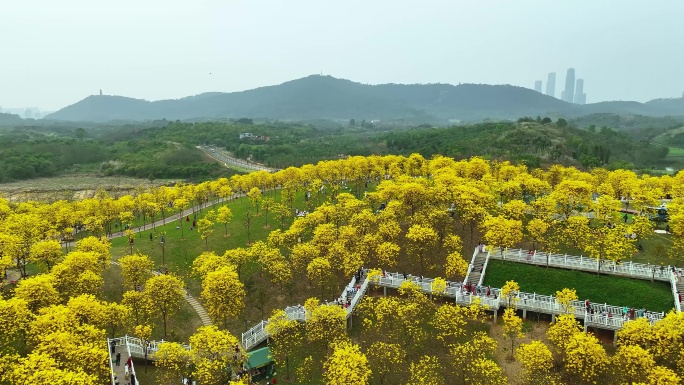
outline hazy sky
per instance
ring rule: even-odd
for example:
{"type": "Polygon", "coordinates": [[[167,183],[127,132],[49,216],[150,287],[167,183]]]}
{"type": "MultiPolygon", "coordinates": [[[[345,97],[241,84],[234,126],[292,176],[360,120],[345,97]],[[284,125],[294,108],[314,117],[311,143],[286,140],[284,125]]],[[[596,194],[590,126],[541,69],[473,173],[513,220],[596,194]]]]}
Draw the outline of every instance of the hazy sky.
{"type": "Polygon", "coordinates": [[[0,107],[38,107],[44,110],[56,110],[97,92],[154,100],[181,97],[209,91],[236,91],[279,83],[319,72],[364,83],[468,83],[512,84],[532,88],[535,79],[543,79],[545,89],[547,72],[557,71],[556,97],[560,96],[568,66],[576,68],[578,78],[584,78],[588,102],[607,100],[647,100],[659,97],[680,97],[684,91],[683,2],[674,0],[633,0],[607,1],[585,0],[472,0],[418,1],[396,0],[116,0],[0,0],[0,107]]]}

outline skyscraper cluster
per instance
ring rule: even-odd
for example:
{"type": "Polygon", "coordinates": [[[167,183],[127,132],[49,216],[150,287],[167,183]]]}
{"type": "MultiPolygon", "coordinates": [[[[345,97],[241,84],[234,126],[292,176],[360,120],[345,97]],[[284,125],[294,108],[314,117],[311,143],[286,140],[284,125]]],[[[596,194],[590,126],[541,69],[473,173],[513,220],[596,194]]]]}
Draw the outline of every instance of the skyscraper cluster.
{"type": "MultiPolygon", "coordinates": [[[[565,84],[565,89],[561,91],[561,95],[560,99],[569,103],[580,104],[586,104],[586,95],[583,89],[584,83],[584,79],[575,79],[575,68],[569,68],[567,72],[565,84]]],[[[545,94],[555,98],[556,73],[554,72],[548,74],[545,94]]],[[[542,93],[542,80],[537,80],[534,87],[535,91],[542,93]]]]}

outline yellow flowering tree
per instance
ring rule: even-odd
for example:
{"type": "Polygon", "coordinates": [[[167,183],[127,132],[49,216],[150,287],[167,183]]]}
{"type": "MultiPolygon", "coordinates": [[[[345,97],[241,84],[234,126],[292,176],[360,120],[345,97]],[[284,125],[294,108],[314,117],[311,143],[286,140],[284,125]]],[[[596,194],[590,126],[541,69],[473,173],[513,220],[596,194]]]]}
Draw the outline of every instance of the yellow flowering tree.
{"type": "Polygon", "coordinates": [[[510,280],[512,281],[507,281],[500,291],[500,299],[506,303],[508,308],[517,308],[517,304],[519,300],[518,294],[520,290],[520,286],[517,282],[510,280]]]}
{"type": "Polygon", "coordinates": [[[202,282],[202,290],[201,295],[204,301],[207,306],[207,310],[214,322],[219,323],[226,329],[229,318],[240,314],[244,307],[244,298],[246,294],[243,283],[239,279],[237,273],[233,267],[224,267],[208,274],[202,282]]]}
{"type": "Polygon", "coordinates": [[[480,357],[471,362],[467,379],[467,383],[477,385],[506,385],[508,382],[505,377],[501,368],[492,360],[488,358],[480,357]]]}
{"type": "Polygon", "coordinates": [[[307,276],[310,282],[318,287],[322,298],[325,296],[325,292],[327,287],[330,283],[333,278],[332,268],[330,262],[325,258],[317,257],[310,262],[307,267],[307,276]]]}
{"type": "Polygon", "coordinates": [[[639,346],[633,345],[622,345],[615,353],[611,360],[614,368],[614,376],[622,383],[630,383],[636,378],[641,378],[644,373],[649,373],[655,366],[655,360],[649,351],[639,346]]]}
{"type": "Polygon", "coordinates": [[[275,362],[280,365],[284,363],[286,370],[286,377],[289,378],[290,362],[289,358],[294,354],[302,347],[303,330],[303,324],[295,320],[291,320],[283,310],[276,310],[269,319],[266,329],[271,339],[270,348],[271,354],[275,362]]]}
{"type": "Polygon", "coordinates": [[[443,385],[445,382],[441,374],[441,370],[442,366],[437,357],[433,356],[422,356],[418,362],[412,362],[410,366],[410,378],[406,385],[443,385]]]}
{"type": "Polygon", "coordinates": [[[571,337],[582,331],[579,323],[572,314],[562,314],[557,316],[555,321],[547,331],[546,335],[561,356],[565,354],[567,345],[569,342],[571,337]]]}
{"type": "Polygon", "coordinates": [[[148,350],[151,339],[152,329],[150,325],[136,325],[134,328],[134,335],[141,340],[144,352],[144,356],[146,363],[145,368],[145,372],[147,372],[147,366],[148,350]]]}
{"type": "Polygon", "coordinates": [[[217,209],[216,221],[223,224],[225,232],[224,237],[228,237],[228,230],[227,226],[230,222],[233,216],[232,211],[226,206],[222,206],[217,209]]]}
{"type": "Polygon", "coordinates": [[[376,341],[368,349],[368,358],[372,368],[372,378],[378,381],[381,385],[385,384],[388,378],[395,377],[400,377],[405,365],[406,352],[399,344],[376,341]]]}
{"type": "Polygon", "coordinates": [[[25,301],[29,310],[36,315],[39,309],[56,304],[60,302],[60,297],[58,292],[55,288],[56,280],[52,275],[44,274],[38,275],[20,280],[15,290],[15,297],[25,301]]]}
{"type": "Polygon", "coordinates": [[[503,334],[511,340],[511,351],[510,356],[512,360],[514,353],[514,346],[516,338],[522,338],[524,335],[522,331],[522,319],[515,314],[515,309],[511,308],[505,309],[502,319],[503,321],[503,334]]]}
{"type": "Polygon", "coordinates": [[[345,309],[339,306],[329,305],[318,305],[312,309],[310,318],[306,321],[306,331],[307,339],[312,342],[319,342],[326,346],[332,343],[346,338],[346,313],[345,309]]]}
{"type": "Polygon", "coordinates": [[[137,289],[142,287],[142,285],[150,274],[150,270],[154,267],[154,263],[148,256],[140,254],[134,254],[121,257],[119,260],[121,267],[124,287],[131,289],[137,289]]]}
{"type": "Polygon", "coordinates": [[[350,384],[367,385],[371,373],[367,357],[360,350],[359,346],[347,341],[343,341],[333,345],[333,349],[332,353],[324,363],[324,376],[327,385],[346,385],[350,384]]]}
{"type": "Polygon", "coordinates": [[[502,216],[488,216],[483,223],[484,237],[487,243],[493,247],[507,248],[513,246],[521,241],[523,236],[522,231],[523,226],[521,220],[508,219],[502,216]]]}
{"type": "Polygon", "coordinates": [[[227,371],[226,368],[231,367],[238,367],[246,360],[246,356],[240,347],[238,339],[227,331],[223,331],[212,325],[198,328],[197,332],[190,337],[190,345],[192,348],[190,352],[191,359],[195,366],[193,374],[199,383],[211,385],[218,385],[227,383],[231,377],[231,371],[227,371]],[[239,352],[236,354],[236,346],[239,352]]]}
{"type": "Polygon", "coordinates": [[[162,274],[149,279],[145,285],[144,293],[148,300],[151,308],[161,316],[163,322],[164,338],[167,338],[167,323],[168,319],[173,313],[179,309],[184,297],[183,282],[175,276],[167,274],[162,274]]]}
{"type": "Polygon", "coordinates": [[[435,254],[432,249],[436,246],[438,239],[438,235],[432,228],[420,225],[412,225],[406,234],[406,238],[408,246],[408,250],[410,254],[418,258],[420,262],[420,267],[421,275],[425,274],[425,269],[432,267],[431,260],[432,262],[431,256],[435,254]]]}
{"type": "Polygon", "coordinates": [[[208,248],[208,241],[209,235],[210,237],[214,230],[213,228],[214,222],[206,217],[197,220],[197,229],[200,235],[201,239],[205,240],[205,248],[208,248]]]}
{"type": "Polygon", "coordinates": [[[55,240],[45,240],[34,243],[30,248],[30,255],[29,260],[37,263],[43,266],[48,271],[57,263],[61,260],[63,256],[61,243],[55,240]]]}
{"type": "Polygon", "coordinates": [[[532,384],[549,384],[550,371],[553,366],[553,355],[547,346],[540,341],[535,340],[529,343],[520,345],[517,349],[515,355],[516,359],[520,361],[524,366],[526,379],[532,384]]]}
{"type": "Polygon", "coordinates": [[[431,282],[431,294],[435,296],[441,297],[445,292],[447,284],[445,279],[438,277],[431,282]]]}
{"type": "Polygon", "coordinates": [[[595,336],[579,332],[572,334],[565,345],[564,369],[569,375],[579,381],[587,383],[596,383],[607,368],[609,361],[606,351],[595,336]]]}
{"type": "Polygon", "coordinates": [[[579,300],[575,289],[564,288],[560,291],[557,291],[555,296],[557,304],[561,306],[564,314],[574,313],[574,308],[571,302],[579,300]]]}
{"type": "Polygon", "coordinates": [[[181,383],[182,379],[190,376],[191,360],[192,359],[190,351],[178,343],[172,342],[166,342],[159,344],[158,349],[155,353],[155,365],[165,369],[158,372],[158,378],[157,382],[161,385],[177,383],[181,383]]]}
{"type": "Polygon", "coordinates": [[[28,306],[28,302],[20,298],[13,298],[6,300],[0,298],[0,352],[13,352],[17,346],[21,346],[25,334],[28,328],[29,321],[31,320],[32,316],[28,306]]]}

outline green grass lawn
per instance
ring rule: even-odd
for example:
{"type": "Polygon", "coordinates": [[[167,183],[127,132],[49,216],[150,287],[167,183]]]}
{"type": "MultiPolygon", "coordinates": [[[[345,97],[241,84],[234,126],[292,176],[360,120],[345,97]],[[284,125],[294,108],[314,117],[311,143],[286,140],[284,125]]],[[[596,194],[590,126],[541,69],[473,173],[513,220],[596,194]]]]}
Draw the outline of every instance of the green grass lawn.
{"type": "Polygon", "coordinates": [[[603,275],[599,276],[591,273],[560,269],[548,268],[508,261],[490,260],[486,271],[484,284],[500,288],[509,280],[513,280],[519,283],[521,291],[546,295],[553,295],[564,288],[576,289],[580,301],[588,298],[591,302],[600,303],[605,303],[616,306],[626,306],[660,312],[666,312],[673,308],[674,300],[669,283],[661,282],[655,282],[603,275]]]}
{"type": "MultiPolygon", "coordinates": [[[[244,222],[246,210],[255,211],[248,198],[244,197],[226,204],[232,211],[233,217],[228,226],[228,236],[225,235],[225,229],[223,224],[217,222],[213,227],[214,231],[209,237],[207,242],[201,239],[200,234],[195,230],[190,230],[194,219],[192,213],[187,222],[185,218],[181,220],[167,221],[166,225],[152,229],[148,226],[147,230],[137,233],[132,252],[137,252],[147,255],[154,261],[156,266],[162,266],[162,259],[168,265],[169,269],[183,275],[190,271],[193,260],[201,253],[208,250],[223,254],[226,250],[247,245],[247,229],[244,222]],[[166,235],[163,249],[160,243],[162,232],[166,235]],[[149,239],[149,234],[153,234],[153,240],[149,239]],[[182,230],[177,228],[182,225],[182,230]]],[[[258,215],[254,215],[250,229],[250,238],[252,242],[259,240],[265,240],[269,232],[279,227],[278,221],[271,212],[268,219],[270,228],[263,228],[266,225],[264,211],[260,210],[258,215]]],[[[130,246],[126,238],[114,238],[112,242],[112,256],[114,260],[130,253],[130,246]]],[[[220,204],[197,212],[197,220],[203,217],[210,210],[216,210],[220,204]]],[[[276,191],[276,199],[281,195],[276,191]]],[[[269,192],[270,197],[274,196],[269,192]]]]}
{"type": "Polygon", "coordinates": [[[669,147],[668,157],[684,157],[684,148],[673,147],[669,147]]]}

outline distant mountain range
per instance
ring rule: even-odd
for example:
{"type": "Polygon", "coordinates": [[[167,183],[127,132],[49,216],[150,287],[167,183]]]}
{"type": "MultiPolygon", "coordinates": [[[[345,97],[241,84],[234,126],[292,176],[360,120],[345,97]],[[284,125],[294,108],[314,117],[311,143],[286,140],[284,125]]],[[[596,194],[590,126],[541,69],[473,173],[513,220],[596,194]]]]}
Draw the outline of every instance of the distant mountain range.
{"type": "Polygon", "coordinates": [[[523,116],[551,116],[574,117],[596,113],[635,114],[649,116],[684,116],[684,99],[657,99],[645,103],[616,101],[581,105],[570,104],[526,88],[508,85],[461,84],[457,86],[446,84],[420,84],[410,85],[396,84],[368,85],[326,76],[315,75],[277,85],[230,93],[207,93],[175,100],[149,101],[118,96],[91,96],[49,115],[45,119],[77,121],[105,122],[115,120],[135,120],[142,121],[162,119],[175,120],[234,118],[246,117],[255,119],[302,120],[325,119],[343,121],[351,119],[362,120],[403,120],[407,122],[443,124],[458,121],[478,121],[484,119],[516,119],[523,116]]]}

